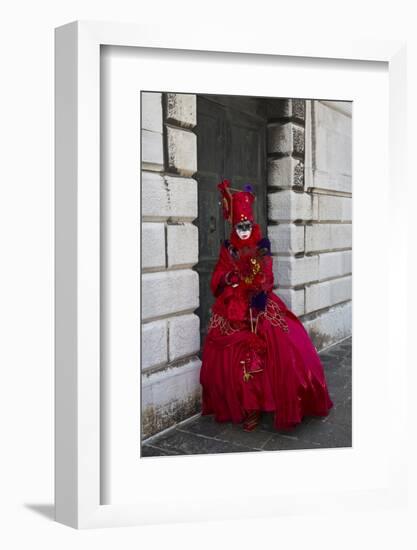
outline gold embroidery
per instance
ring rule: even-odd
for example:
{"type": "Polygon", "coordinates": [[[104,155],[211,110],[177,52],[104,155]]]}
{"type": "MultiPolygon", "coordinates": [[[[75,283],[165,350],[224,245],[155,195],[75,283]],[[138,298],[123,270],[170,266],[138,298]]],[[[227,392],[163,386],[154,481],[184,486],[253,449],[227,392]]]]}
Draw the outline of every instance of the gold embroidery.
{"type": "MultiPolygon", "coordinates": [[[[256,329],[258,324],[258,320],[263,317],[267,320],[274,326],[279,326],[286,334],[289,330],[288,325],[285,319],[285,315],[279,306],[275,301],[268,298],[266,305],[265,310],[259,313],[256,318],[255,330],[250,329],[256,333],[256,329]]],[[[228,319],[216,313],[212,313],[210,319],[208,327],[208,331],[214,328],[219,328],[222,335],[229,335],[241,330],[242,326],[235,326],[234,328],[228,319]]],[[[252,318],[251,320],[251,328],[252,326],[252,318]]]]}
{"type": "Polygon", "coordinates": [[[285,319],[284,314],[277,303],[269,298],[268,298],[265,310],[258,315],[258,317],[263,316],[274,326],[279,326],[284,332],[288,332],[288,325],[285,319]]]}
{"type": "Polygon", "coordinates": [[[208,329],[209,331],[214,328],[219,328],[222,335],[229,335],[240,330],[240,328],[233,328],[229,320],[220,315],[213,313],[210,318],[208,329]]]}

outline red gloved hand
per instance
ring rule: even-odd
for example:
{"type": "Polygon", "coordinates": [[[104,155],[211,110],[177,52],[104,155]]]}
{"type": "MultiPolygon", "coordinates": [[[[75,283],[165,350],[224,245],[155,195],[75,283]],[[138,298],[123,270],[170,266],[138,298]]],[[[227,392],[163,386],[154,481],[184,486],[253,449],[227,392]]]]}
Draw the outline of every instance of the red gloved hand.
{"type": "Polygon", "coordinates": [[[236,271],[229,271],[229,272],[225,274],[225,283],[229,285],[235,285],[239,284],[240,280],[240,276],[238,272],[236,271]]]}

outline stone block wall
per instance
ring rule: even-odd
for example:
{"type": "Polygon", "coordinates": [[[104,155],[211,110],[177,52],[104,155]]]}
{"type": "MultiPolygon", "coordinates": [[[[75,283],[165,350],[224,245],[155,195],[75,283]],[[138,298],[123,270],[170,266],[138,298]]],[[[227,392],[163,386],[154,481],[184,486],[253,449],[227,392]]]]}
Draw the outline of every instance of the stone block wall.
{"type": "Polygon", "coordinates": [[[196,95],[143,92],[141,96],[142,106],[142,129],[141,204],[142,224],[141,299],[142,329],[141,333],[142,395],[142,436],[145,438],[195,413],[200,409],[201,391],[199,380],[200,360],[197,355],[200,347],[199,318],[194,312],[199,304],[198,273],[191,268],[198,262],[198,229],[192,222],[197,216],[197,183],[192,177],[197,168],[196,134],[192,131],[196,124],[196,95]]]}
{"type": "Polygon", "coordinates": [[[271,240],[275,281],[275,291],[302,320],[318,349],[322,349],[351,335],[351,271],[352,221],[351,200],[352,183],[351,156],[351,104],[347,102],[311,101],[285,99],[268,101],[268,234],[271,240]]]}

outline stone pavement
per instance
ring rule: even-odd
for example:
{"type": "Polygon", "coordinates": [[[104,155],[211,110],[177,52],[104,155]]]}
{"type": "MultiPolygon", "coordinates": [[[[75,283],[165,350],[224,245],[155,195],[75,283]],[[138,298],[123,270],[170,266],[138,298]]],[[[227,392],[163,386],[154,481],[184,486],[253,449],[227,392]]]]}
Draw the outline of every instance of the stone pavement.
{"type": "Polygon", "coordinates": [[[348,338],[340,343],[331,347],[320,353],[330,394],[334,405],[327,417],[304,417],[303,421],[290,432],[282,432],[272,429],[273,413],[263,413],[261,423],[254,432],[243,432],[241,424],[225,423],[217,423],[212,415],[193,417],[160,434],[147,439],[142,446],[142,457],[157,456],[201,454],[279,450],[346,447],[351,447],[352,443],[351,427],[352,423],[351,354],[352,339],[348,338]]]}

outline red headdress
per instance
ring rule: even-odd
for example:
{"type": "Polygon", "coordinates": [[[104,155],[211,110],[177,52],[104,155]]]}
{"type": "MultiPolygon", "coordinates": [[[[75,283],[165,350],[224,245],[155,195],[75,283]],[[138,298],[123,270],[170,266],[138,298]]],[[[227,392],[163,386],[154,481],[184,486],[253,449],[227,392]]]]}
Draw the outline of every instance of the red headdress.
{"type": "Polygon", "coordinates": [[[217,186],[222,196],[222,201],[223,215],[224,219],[230,222],[232,226],[231,242],[238,247],[245,246],[250,246],[257,242],[261,237],[259,226],[255,222],[252,210],[252,205],[256,199],[251,184],[246,184],[243,191],[236,191],[232,192],[230,185],[230,180],[224,179],[217,186]],[[253,224],[253,230],[250,238],[244,241],[239,238],[234,228],[237,222],[250,220],[253,224]]]}
{"type": "Polygon", "coordinates": [[[251,184],[246,184],[243,191],[236,191],[232,192],[230,185],[230,180],[224,178],[221,183],[217,185],[222,195],[223,218],[230,222],[233,226],[240,221],[251,220],[254,224],[254,219],[252,211],[252,205],[255,200],[255,196],[251,184]]]}

